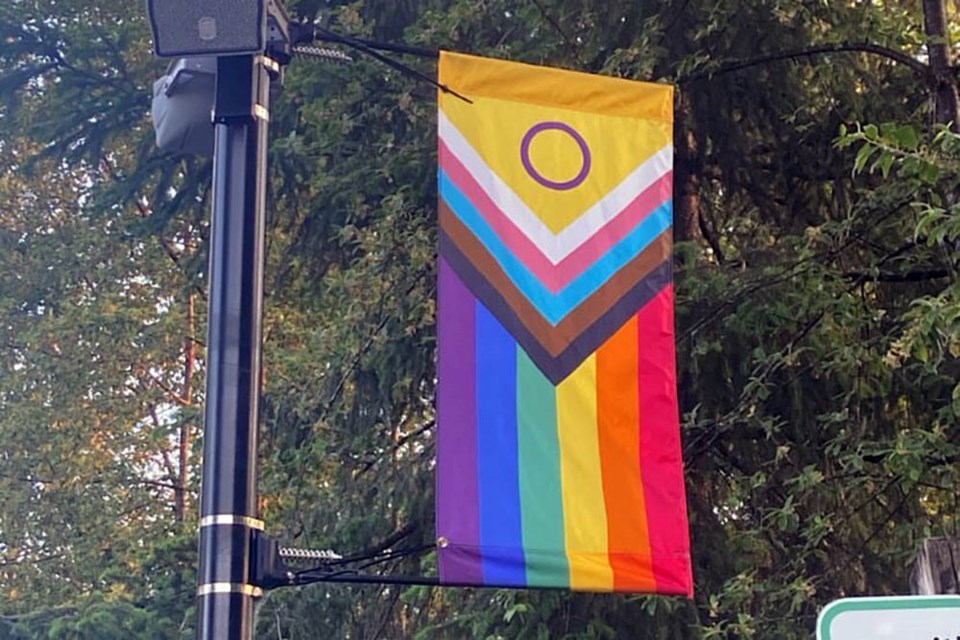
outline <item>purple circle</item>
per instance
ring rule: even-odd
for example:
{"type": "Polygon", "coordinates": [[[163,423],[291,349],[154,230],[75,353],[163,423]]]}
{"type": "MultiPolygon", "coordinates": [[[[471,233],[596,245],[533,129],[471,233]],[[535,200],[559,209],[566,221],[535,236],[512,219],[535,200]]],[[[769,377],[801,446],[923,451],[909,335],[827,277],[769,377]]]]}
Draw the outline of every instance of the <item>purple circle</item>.
{"type": "Polygon", "coordinates": [[[573,128],[565,123],[553,121],[547,121],[536,124],[524,135],[521,145],[520,154],[523,165],[526,170],[538,183],[549,188],[557,190],[567,190],[575,188],[584,182],[591,169],[591,156],[589,148],[583,137],[573,128]],[[583,157],[583,164],[578,174],[571,180],[564,182],[558,182],[550,180],[538,172],[533,166],[529,156],[530,146],[534,137],[545,130],[559,130],[565,132],[573,138],[579,147],[583,157]]]}

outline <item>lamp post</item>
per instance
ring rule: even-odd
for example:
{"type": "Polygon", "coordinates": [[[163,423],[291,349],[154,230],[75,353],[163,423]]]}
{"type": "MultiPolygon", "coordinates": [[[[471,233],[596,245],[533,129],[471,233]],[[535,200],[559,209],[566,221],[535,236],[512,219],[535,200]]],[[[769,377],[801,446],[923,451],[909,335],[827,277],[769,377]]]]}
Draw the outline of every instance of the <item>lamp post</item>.
{"type": "MultiPolygon", "coordinates": [[[[268,15],[274,23],[282,12],[273,0],[147,0],[156,54],[165,57],[216,57],[216,76],[211,108],[214,130],[213,204],[209,270],[209,308],[201,500],[197,638],[204,640],[245,640],[253,636],[254,602],[263,594],[263,578],[256,562],[263,524],[258,515],[257,458],[262,328],[264,220],[266,177],[265,159],[269,117],[270,82],[279,75],[279,65],[268,57],[268,15]]],[[[270,25],[270,32],[287,33],[270,25]]]]}
{"type": "Polygon", "coordinates": [[[261,330],[265,192],[265,159],[269,111],[269,61],[260,55],[218,57],[214,110],[213,213],[210,252],[209,307],[203,462],[201,491],[200,546],[197,638],[205,639],[252,638],[254,600],[263,595],[254,566],[256,539],[263,526],[258,516],[257,491],[257,455],[262,334],[261,330]]]}

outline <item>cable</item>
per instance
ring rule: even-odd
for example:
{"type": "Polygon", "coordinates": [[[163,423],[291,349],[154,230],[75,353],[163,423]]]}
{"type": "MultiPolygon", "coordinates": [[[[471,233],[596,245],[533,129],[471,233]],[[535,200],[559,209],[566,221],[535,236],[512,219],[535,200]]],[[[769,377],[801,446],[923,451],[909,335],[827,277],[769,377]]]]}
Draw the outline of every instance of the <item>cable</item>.
{"type": "Polygon", "coordinates": [[[367,562],[360,564],[358,568],[362,569],[391,560],[398,559],[412,555],[435,549],[435,545],[431,544],[415,548],[395,551],[386,553],[380,555],[374,556],[367,562]]]}
{"type": "Polygon", "coordinates": [[[356,583],[365,584],[387,584],[413,586],[437,586],[441,584],[439,578],[434,576],[408,576],[404,575],[392,576],[375,576],[358,574],[352,575],[347,572],[342,572],[322,577],[298,576],[293,585],[300,586],[324,582],[356,583]]]}
{"type": "MultiPolygon", "coordinates": [[[[321,33],[319,36],[315,36],[316,40],[335,42],[341,42],[343,37],[347,37],[372,49],[407,55],[411,55],[431,59],[436,59],[439,55],[439,50],[435,49],[418,47],[404,44],[380,42],[372,40],[360,38],[351,35],[343,34],[336,34],[331,38],[321,33]]],[[[324,30],[327,33],[333,33],[328,31],[324,30]]]]}
{"type": "Polygon", "coordinates": [[[336,564],[344,564],[385,557],[402,557],[407,555],[411,555],[433,550],[436,548],[436,544],[433,543],[407,549],[400,549],[393,551],[383,551],[373,554],[358,554],[351,556],[347,556],[340,559],[336,564]]]}
{"type": "Polygon", "coordinates": [[[364,558],[344,559],[310,569],[294,572],[290,576],[290,584],[297,586],[321,582],[329,582],[393,584],[435,586],[439,584],[439,578],[430,576],[397,576],[367,575],[359,572],[373,566],[426,551],[435,549],[435,545],[431,544],[408,549],[403,549],[385,553],[368,558],[368,562],[364,562],[353,568],[347,568],[336,571],[329,571],[333,566],[360,561],[364,558]]]}
{"type": "MultiPolygon", "coordinates": [[[[315,26],[316,33],[323,39],[333,42],[338,42],[355,49],[406,75],[427,83],[472,105],[473,101],[431,77],[404,64],[390,58],[380,53],[364,42],[351,36],[333,32],[319,26],[315,26]]],[[[434,58],[437,54],[431,54],[434,58]]]]}
{"type": "MultiPolygon", "coordinates": [[[[930,73],[927,65],[897,50],[867,42],[842,42],[824,44],[806,48],[762,55],[744,60],[738,60],[722,65],[717,68],[700,70],[675,78],[674,83],[682,85],[687,83],[713,79],[719,76],[754,66],[785,60],[822,55],[832,53],[866,53],[885,57],[906,66],[916,73],[925,76],[930,73]]],[[[368,55],[374,55],[373,50],[380,50],[407,55],[437,59],[440,50],[400,44],[374,41],[343,34],[338,34],[316,26],[318,33],[315,39],[346,44],[362,50],[356,45],[362,45],[368,55]]],[[[409,68],[405,68],[403,72],[414,72],[419,79],[427,81],[444,91],[466,100],[464,97],[409,68]]],[[[401,64],[387,58],[377,58],[391,66],[401,64]]]]}
{"type": "Polygon", "coordinates": [[[314,573],[327,571],[331,568],[360,563],[357,567],[340,571],[335,574],[326,574],[329,575],[350,574],[369,567],[389,561],[421,553],[435,549],[435,545],[431,544],[408,549],[402,549],[374,555],[359,556],[336,559],[318,566],[294,572],[297,577],[314,573]]]}

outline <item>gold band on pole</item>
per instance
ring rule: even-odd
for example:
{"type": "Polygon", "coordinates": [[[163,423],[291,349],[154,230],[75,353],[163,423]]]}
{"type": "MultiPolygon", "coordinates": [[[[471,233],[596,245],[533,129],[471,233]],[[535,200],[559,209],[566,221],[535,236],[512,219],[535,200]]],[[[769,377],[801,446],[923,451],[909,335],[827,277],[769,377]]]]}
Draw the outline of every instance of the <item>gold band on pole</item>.
{"type": "Polygon", "coordinates": [[[260,530],[264,530],[264,521],[253,517],[230,514],[219,514],[201,517],[199,525],[201,528],[220,525],[234,525],[245,526],[252,529],[260,530]]]}
{"type": "Polygon", "coordinates": [[[263,589],[254,585],[222,582],[201,584],[197,593],[199,597],[215,594],[228,594],[235,593],[258,598],[263,596],[263,589]]]}
{"type": "Polygon", "coordinates": [[[265,55],[263,55],[258,57],[260,62],[269,71],[275,73],[279,73],[280,69],[280,64],[276,61],[265,55]]]}

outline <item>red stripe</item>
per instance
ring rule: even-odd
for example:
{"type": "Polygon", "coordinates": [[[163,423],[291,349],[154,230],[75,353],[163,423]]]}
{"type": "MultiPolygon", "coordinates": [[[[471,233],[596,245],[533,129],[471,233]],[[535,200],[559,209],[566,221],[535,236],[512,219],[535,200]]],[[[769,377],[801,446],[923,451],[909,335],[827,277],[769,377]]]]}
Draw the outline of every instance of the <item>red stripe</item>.
{"type": "Polygon", "coordinates": [[[659,592],[692,596],[693,592],[689,537],[676,390],[676,373],[673,307],[673,286],[668,286],[638,312],[640,414],[641,418],[640,457],[654,571],[659,592]]]}

